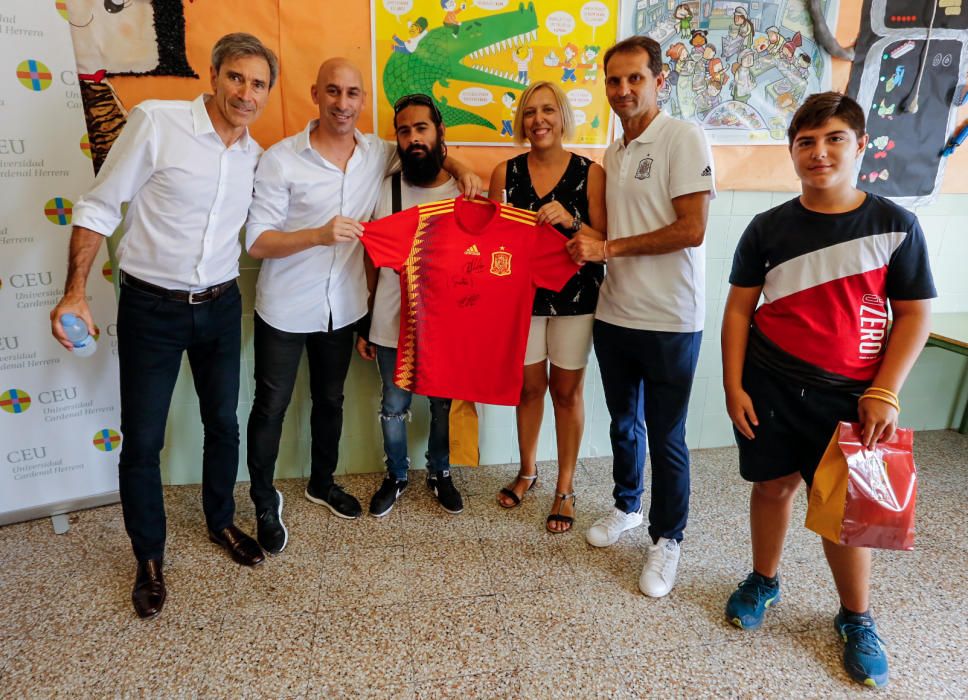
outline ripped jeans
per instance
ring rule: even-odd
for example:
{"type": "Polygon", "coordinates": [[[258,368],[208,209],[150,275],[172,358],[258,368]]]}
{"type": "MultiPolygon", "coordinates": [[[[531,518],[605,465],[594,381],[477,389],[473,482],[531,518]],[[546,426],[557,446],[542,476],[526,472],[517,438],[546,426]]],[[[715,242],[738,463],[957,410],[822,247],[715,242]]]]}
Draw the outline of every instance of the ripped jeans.
{"type": "MultiPolygon", "coordinates": [[[[383,385],[380,418],[388,474],[397,480],[406,480],[410,461],[408,456],[407,423],[410,419],[411,392],[397,387],[393,381],[397,353],[397,349],[376,345],[378,365],[383,385]]],[[[449,415],[451,400],[430,397],[430,430],[426,458],[428,471],[434,474],[449,469],[449,415]]]]}

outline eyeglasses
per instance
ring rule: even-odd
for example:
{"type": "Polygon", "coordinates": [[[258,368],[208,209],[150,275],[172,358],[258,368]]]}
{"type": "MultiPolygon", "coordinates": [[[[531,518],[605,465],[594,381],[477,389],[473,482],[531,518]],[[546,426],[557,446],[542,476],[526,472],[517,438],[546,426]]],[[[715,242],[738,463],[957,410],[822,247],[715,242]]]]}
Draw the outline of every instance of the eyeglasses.
{"type": "Polygon", "coordinates": [[[401,97],[395,102],[393,108],[395,116],[404,109],[413,105],[420,105],[428,107],[431,111],[432,119],[436,125],[442,124],[442,116],[435,102],[431,96],[421,93],[412,93],[401,97]]]}

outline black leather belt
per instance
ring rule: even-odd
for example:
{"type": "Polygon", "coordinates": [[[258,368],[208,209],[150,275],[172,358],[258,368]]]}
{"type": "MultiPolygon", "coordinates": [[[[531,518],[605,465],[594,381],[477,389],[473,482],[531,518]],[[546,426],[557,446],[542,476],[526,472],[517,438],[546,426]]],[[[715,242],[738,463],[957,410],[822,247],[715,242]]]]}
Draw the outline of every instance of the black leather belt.
{"type": "Polygon", "coordinates": [[[233,287],[236,283],[234,279],[202,290],[191,291],[179,290],[171,290],[139,279],[121,270],[121,284],[151,295],[178,302],[192,304],[199,304],[214,300],[233,287]]]}

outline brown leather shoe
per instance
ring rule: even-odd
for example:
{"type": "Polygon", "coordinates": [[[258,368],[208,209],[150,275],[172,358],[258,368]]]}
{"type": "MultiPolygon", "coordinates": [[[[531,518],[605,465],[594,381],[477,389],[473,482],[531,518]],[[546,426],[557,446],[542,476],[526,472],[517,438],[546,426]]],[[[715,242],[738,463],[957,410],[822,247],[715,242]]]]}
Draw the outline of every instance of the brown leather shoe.
{"type": "Polygon", "coordinates": [[[166,589],[162,571],[162,562],[158,560],[150,560],[138,563],[136,577],[132,594],[132,600],[135,610],[139,617],[144,618],[153,617],[160,613],[166,599],[166,589]]]}
{"type": "Polygon", "coordinates": [[[258,542],[253,538],[246,534],[233,524],[216,533],[209,531],[210,540],[224,548],[237,563],[246,566],[253,566],[264,562],[265,556],[258,542]]]}

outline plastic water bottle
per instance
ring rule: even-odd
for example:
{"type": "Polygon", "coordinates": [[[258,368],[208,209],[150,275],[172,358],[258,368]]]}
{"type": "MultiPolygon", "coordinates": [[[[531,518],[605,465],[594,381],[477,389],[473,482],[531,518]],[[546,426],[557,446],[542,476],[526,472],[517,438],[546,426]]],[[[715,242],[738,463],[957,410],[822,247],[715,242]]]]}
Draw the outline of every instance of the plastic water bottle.
{"type": "Polygon", "coordinates": [[[79,357],[87,357],[93,354],[96,350],[96,341],[94,337],[90,335],[88,328],[84,320],[74,314],[66,313],[59,318],[66,335],[73,345],[73,354],[79,357]]]}

